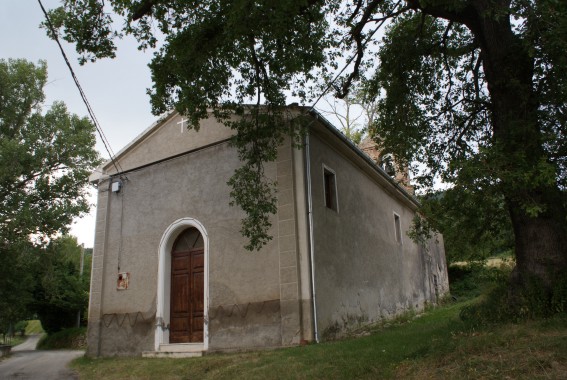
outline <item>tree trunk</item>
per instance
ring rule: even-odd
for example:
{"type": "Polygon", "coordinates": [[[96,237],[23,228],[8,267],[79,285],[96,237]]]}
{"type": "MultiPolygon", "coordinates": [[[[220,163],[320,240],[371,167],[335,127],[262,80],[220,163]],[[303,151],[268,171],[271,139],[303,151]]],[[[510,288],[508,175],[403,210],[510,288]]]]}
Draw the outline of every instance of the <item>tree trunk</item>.
{"type": "MultiPolygon", "coordinates": [[[[546,213],[532,218],[520,210],[518,206],[511,206],[510,210],[515,236],[516,267],[513,272],[512,285],[521,285],[532,279],[537,279],[548,289],[552,289],[554,281],[567,274],[567,263],[565,251],[565,230],[561,223],[546,213]]],[[[551,207],[556,206],[551,203],[551,207]]]]}
{"type": "Polygon", "coordinates": [[[557,169],[551,164],[545,151],[537,115],[539,105],[537,95],[534,91],[533,76],[534,61],[519,37],[513,33],[509,18],[510,0],[470,0],[459,7],[447,7],[445,3],[428,2],[424,3],[414,0],[406,0],[410,6],[430,15],[466,25],[480,45],[485,75],[492,103],[493,148],[490,159],[494,176],[498,180],[509,210],[515,236],[516,267],[513,274],[512,286],[525,285],[531,279],[536,278],[549,289],[560,275],[567,276],[567,214],[556,179],[545,172],[552,168],[557,176],[557,169]]]}
{"type": "Polygon", "coordinates": [[[515,236],[516,267],[513,276],[513,285],[522,285],[534,278],[538,279],[548,290],[561,273],[567,273],[566,212],[556,180],[556,168],[550,163],[543,146],[543,141],[537,114],[539,105],[533,84],[533,59],[520,39],[513,33],[507,14],[497,18],[492,15],[495,10],[487,8],[490,3],[483,0],[474,2],[477,11],[470,28],[480,42],[483,58],[483,65],[493,106],[492,114],[494,155],[492,159],[510,214],[515,236]],[[544,172],[553,167],[553,176],[544,172]]]}

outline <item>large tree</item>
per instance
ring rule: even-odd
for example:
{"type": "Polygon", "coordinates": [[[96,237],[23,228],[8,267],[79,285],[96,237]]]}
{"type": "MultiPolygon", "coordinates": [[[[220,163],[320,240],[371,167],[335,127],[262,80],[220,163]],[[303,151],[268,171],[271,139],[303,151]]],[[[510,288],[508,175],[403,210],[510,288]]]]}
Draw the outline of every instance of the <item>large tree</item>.
{"type": "Polygon", "coordinates": [[[48,333],[56,332],[62,329],[77,326],[77,318],[79,314],[85,316],[88,303],[90,272],[88,263],[82,265],[86,266],[87,272],[81,274],[81,257],[84,253],[82,247],[78,245],[76,237],[70,236],[63,236],[51,241],[38,255],[38,264],[36,272],[36,282],[34,292],[34,300],[32,304],[32,309],[37,315],[42,324],[43,329],[48,333]]]}
{"type": "MultiPolygon", "coordinates": [[[[252,108],[253,122],[230,125],[239,131],[236,141],[247,168],[232,182],[237,203],[247,205],[249,214],[256,212],[251,200],[271,186],[258,187],[262,161],[273,158],[274,147],[285,133],[295,133],[273,117],[285,103],[287,94],[304,96],[313,77],[333,78],[325,74],[347,62],[350,66],[329,84],[339,96],[347,96],[349,88],[359,80],[380,102],[375,135],[384,148],[395,154],[398,161],[427,165],[418,179],[429,185],[438,177],[468,191],[498,193],[502,198],[514,230],[517,267],[514,278],[519,285],[534,277],[549,288],[557,276],[567,273],[565,186],[565,136],[567,120],[567,3],[562,0],[218,0],[193,1],[179,0],[107,0],[115,14],[125,18],[123,32],[133,34],[143,47],[154,46],[160,31],[165,39],[150,65],[155,85],[150,92],[154,112],[159,113],[172,107],[189,116],[195,126],[211,107],[218,116],[226,116],[225,111],[242,111],[237,104],[250,98],[265,108],[252,108]],[[386,27],[383,41],[378,29],[386,27]],[[255,182],[252,192],[246,183],[255,182]]],[[[65,39],[74,42],[84,61],[115,55],[114,38],[120,35],[103,0],[68,0],[50,15],[65,39]]],[[[248,227],[258,225],[259,215],[274,210],[269,195],[248,227]]]]}
{"type": "Polygon", "coordinates": [[[45,112],[43,108],[44,96],[43,89],[47,80],[46,62],[33,63],[23,60],[0,60],[0,274],[0,320],[5,319],[10,322],[25,315],[31,296],[33,274],[34,252],[52,237],[67,230],[73,219],[90,209],[86,191],[88,176],[98,162],[98,155],[94,148],[95,143],[94,126],[88,119],[69,114],[63,102],[54,102],[45,112]]]}

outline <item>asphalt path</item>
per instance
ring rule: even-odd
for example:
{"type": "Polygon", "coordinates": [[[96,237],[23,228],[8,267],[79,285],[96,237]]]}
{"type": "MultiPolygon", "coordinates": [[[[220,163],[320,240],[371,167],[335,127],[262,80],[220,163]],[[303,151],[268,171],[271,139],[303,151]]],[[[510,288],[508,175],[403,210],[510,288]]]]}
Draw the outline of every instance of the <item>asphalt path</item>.
{"type": "Polygon", "coordinates": [[[40,337],[40,335],[31,336],[23,343],[12,348],[12,353],[10,357],[0,362],[0,380],[23,379],[28,380],[73,380],[78,379],[77,374],[70,370],[67,366],[71,360],[84,355],[83,351],[60,350],[56,351],[36,351],[35,348],[40,337]]]}

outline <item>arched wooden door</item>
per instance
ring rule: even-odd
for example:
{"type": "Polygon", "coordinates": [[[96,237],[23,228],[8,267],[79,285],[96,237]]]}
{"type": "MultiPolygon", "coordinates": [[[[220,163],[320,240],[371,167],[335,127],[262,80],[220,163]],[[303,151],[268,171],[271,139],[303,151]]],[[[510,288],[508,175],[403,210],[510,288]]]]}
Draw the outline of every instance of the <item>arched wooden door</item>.
{"type": "Polygon", "coordinates": [[[171,257],[171,288],[170,311],[170,329],[169,339],[170,343],[190,343],[203,342],[204,318],[204,245],[202,236],[196,228],[189,228],[179,236],[173,246],[171,257]]]}

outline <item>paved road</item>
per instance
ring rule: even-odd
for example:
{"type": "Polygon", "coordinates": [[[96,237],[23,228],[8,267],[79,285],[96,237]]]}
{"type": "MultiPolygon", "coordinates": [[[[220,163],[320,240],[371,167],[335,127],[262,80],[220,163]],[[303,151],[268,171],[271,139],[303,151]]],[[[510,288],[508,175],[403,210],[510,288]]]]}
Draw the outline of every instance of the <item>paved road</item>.
{"type": "Polygon", "coordinates": [[[41,338],[41,334],[34,334],[36,335],[31,335],[22,343],[16,346],[12,347],[12,348],[11,352],[26,351],[35,350],[39,340],[41,338]]]}
{"type": "Polygon", "coordinates": [[[11,357],[0,362],[0,379],[35,380],[75,380],[79,377],[71,370],[67,366],[70,361],[83,355],[84,351],[36,351],[35,348],[40,336],[30,336],[25,342],[13,348],[11,357]]]}

